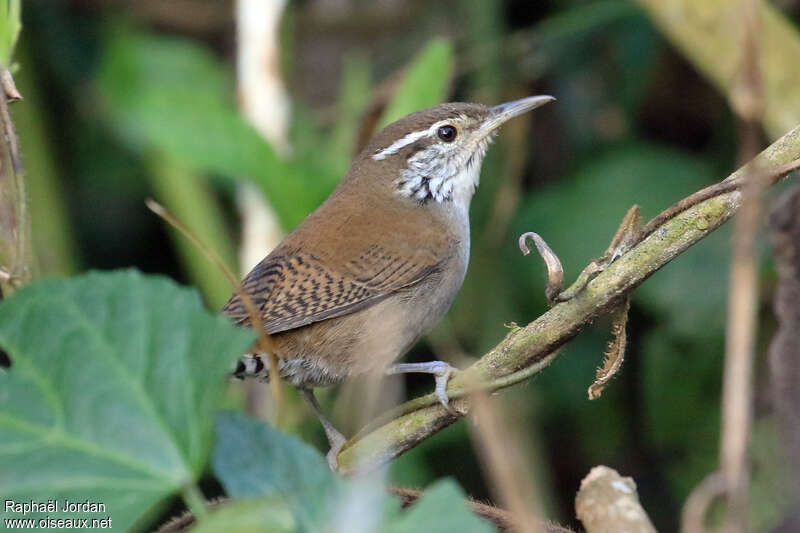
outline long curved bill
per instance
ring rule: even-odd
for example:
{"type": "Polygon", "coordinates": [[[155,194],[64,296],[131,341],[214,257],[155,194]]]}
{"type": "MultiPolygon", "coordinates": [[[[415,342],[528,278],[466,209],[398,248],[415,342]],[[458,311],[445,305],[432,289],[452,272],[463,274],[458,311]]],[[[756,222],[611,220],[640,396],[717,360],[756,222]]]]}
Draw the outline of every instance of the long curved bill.
{"type": "Polygon", "coordinates": [[[487,135],[493,132],[503,124],[512,118],[537,108],[541,106],[556,100],[553,96],[547,95],[540,95],[528,97],[498,105],[490,108],[490,115],[480,127],[480,131],[487,135]]]}

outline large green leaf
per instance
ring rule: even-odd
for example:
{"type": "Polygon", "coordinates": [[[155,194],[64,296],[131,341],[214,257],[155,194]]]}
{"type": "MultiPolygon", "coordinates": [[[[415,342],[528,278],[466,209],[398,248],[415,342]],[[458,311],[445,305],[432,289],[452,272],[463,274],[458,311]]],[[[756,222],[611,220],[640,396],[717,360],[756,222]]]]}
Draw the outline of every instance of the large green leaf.
{"type": "Polygon", "coordinates": [[[412,112],[441,103],[447,96],[450,81],[454,67],[454,61],[452,47],[449,42],[443,39],[436,39],[431,42],[412,60],[405,73],[401,82],[395,91],[392,99],[381,117],[380,124],[384,126],[412,112]]]}
{"type": "MultiPolygon", "coordinates": [[[[123,531],[164,498],[195,481],[207,463],[212,448],[212,413],[221,401],[226,375],[235,359],[252,341],[252,335],[205,311],[196,292],[181,288],[168,279],[147,277],[133,270],[113,273],[91,273],[78,279],[42,281],[22,290],[0,305],[0,345],[9,352],[13,364],[7,372],[0,372],[0,495],[17,501],[59,499],[102,501],[115,528],[123,531]]],[[[53,518],[75,517],[65,514],[53,518]]]]}

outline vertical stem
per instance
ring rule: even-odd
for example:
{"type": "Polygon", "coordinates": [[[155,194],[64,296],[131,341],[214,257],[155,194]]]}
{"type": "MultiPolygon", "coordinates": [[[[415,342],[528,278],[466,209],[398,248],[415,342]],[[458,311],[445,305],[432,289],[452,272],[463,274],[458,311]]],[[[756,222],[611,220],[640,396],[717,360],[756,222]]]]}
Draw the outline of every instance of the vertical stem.
{"type": "Polygon", "coordinates": [[[0,292],[10,293],[14,287],[27,281],[31,274],[30,249],[30,223],[28,218],[24,177],[19,154],[18,142],[8,109],[9,102],[21,98],[14,84],[13,78],[6,66],[10,64],[11,56],[21,28],[20,0],[0,0],[0,292]]]}
{"type": "Polygon", "coordinates": [[[31,237],[24,177],[19,151],[18,142],[8,107],[10,101],[20,98],[10,73],[4,66],[0,66],[0,133],[0,286],[7,295],[13,288],[29,281],[31,274],[31,237]]]}
{"type": "MultiPolygon", "coordinates": [[[[725,482],[728,511],[726,516],[725,531],[729,533],[743,533],[747,530],[749,471],[748,452],[752,422],[752,379],[757,321],[758,292],[756,239],[762,212],[762,196],[765,186],[764,175],[756,165],[752,170],[752,178],[744,189],[741,209],[734,223],[733,261],[731,271],[727,320],[725,370],[723,385],[721,467],[725,482]]],[[[759,18],[761,7],[761,0],[742,0],[743,37],[740,74],[733,92],[734,106],[741,119],[740,161],[749,160],[758,150],[760,131],[759,124],[764,114],[764,100],[759,58],[759,18]]]]}
{"type": "Polygon", "coordinates": [[[761,212],[760,191],[751,190],[745,195],[740,212],[735,222],[734,254],[730,280],[730,297],[728,307],[726,339],[726,351],[723,390],[722,421],[721,465],[727,487],[728,515],[726,528],[730,533],[746,531],[747,518],[747,492],[749,477],[747,454],[749,444],[752,413],[752,373],[758,291],[755,246],[755,236],[761,212]]]}

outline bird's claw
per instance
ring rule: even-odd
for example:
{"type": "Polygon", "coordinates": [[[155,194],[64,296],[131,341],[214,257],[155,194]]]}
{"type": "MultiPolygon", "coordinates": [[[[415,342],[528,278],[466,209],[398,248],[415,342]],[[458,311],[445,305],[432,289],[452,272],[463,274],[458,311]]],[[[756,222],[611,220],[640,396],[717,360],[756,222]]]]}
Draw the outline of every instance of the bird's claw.
{"type": "Polygon", "coordinates": [[[338,455],[346,442],[346,438],[340,433],[336,435],[326,432],[331,447],[325,456],[330,469],[334,472],[338,472],[338,455]]]}
{"type": "Polygon", "coordinates": [[[444,361],[432,361],[421,363],[401,363],[395,364],[387,369],[387,374],[412,373],[427,373],[435,376],[435,393],[440,403],[452,414],[457,413],[450,405],[446,390],[447,384],[451,376],[459,370],[444,361]]]}
{"type": "Polygon", "coordinates": [[[442,366],[441,370],[434,371],[435,381],[435,393],[441,404],[448,412],[455,413],[455,409],[450,405],[446,390],[448,381],[457,371],[459,370],[445,362],[441,362],[442,366]]]}

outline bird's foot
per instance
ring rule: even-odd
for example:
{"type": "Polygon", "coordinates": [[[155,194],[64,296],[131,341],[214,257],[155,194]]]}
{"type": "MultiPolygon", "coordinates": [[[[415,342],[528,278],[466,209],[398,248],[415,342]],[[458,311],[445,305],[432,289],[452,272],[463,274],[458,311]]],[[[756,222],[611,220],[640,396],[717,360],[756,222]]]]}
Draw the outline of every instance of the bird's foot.
{"type": "Polygon", "coordinates": [[[435,379],[435,393],[440,402],[448,411],[453,412],[453,409],[450,405],[446,390],[447,384],[451,376],[459,370],[445,362],[439,362],[442,366],[442,368],[434,373],[435,379]]]}
{"type": "Polygon", "coordinates": [[[333,435],[326,427],[326,435],[331,446],[326,455],[326,459],[331,470],[334,472],[338,472],[338,455],[347,440],[341,433],[331,427],[334,433],[333,435]]]}
{"type": "Polygon", "coordinates": [[[449,412],[453,413],[454,409],[450,406],[446,390],[447,384],[452,375],[459,371],[447,362],[441,361],[433,361],[424,363],[399,363],[392,366],[387,370],[387,374],[410,373],[428,373],[435,376],[435,393],[440,402],[449,412]]]}

